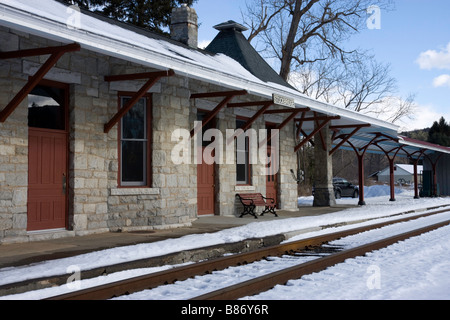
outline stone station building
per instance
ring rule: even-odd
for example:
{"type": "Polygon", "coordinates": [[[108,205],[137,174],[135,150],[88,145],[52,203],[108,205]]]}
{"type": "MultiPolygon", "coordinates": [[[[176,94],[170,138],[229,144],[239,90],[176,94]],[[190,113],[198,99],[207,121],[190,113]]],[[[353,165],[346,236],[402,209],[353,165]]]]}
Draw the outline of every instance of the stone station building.
{"type": "Polygon", "coordinates": [[[19,242],[114,231],[146,230],[187,226],[201,215],[238,215],[242,209],[236,197],[237,193],[260,193],[277,198],[278,209],[297,209],[297,183],[290,172],[297,167],[296,150],[316,135],[323,141],[316,150],[316,204],[326,206],[334,204],[331,180],[331,151],[347,142],[355,128],[362,132],[395,136],[398,128],[388,123],[310,99],[300,94],[276,75],[244,38],[242,26],[232,21],[218,25],[219,34],[208,50],[197,49],[197,19],[194,9],[183,6],[174,10],[170,39],[50,0],[35,2],[23,0],[4,0],[0,7],[0,243],[19,242]],[[189,147],[181,149],[188,153],[190,161],[178,163],[173,158],[180,155],[181,137],[177,132],[193,133],[196,121],[203,125],[202,133],[211,128],[217,128],[225,140],[229,129],[279,129],[279,156],[268,158],[279,165],[279,171],[267,173],[264,161],[250,162],[250,147],[236,148],[232,158],[239,153],[246,155],[245,163],[218,162],[211,164],[195,162],[195,149],[203,151],[210,142],[196,145],[194,139],[188,142],[189,147]],[[227,41],[225,48],[233,47],[233,41],[245,44],[230,52],[222,52],[220,41],[227,41]],[[341,134],[333,145],[331,132],[341,134]],[[299,143],[294,136],[301,131],[303,136],[299,143]]]}

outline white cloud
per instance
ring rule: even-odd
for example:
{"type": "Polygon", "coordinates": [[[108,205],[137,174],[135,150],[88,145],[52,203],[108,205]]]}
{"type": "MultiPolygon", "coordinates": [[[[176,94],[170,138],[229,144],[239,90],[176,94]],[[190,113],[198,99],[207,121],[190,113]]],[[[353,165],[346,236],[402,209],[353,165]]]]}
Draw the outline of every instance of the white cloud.
{"type": "Polygon", "coordinates": [[[440,118],[443,117],[448,121],[450,118],[450,113],[447,111],[443,112],[436,110],[433,106],[429,105],[418,105],[417,108],[417,113],[410,118],[412,119],[405,120],[398,123],[401,126],[400,131],[409,131],[418,129],[422,129],[431,127],[435,121],[439,121],[440,118]]]}
{"type": "Polygon", "coordinates": [[[444,74],[434,79],[433,84],[434,87],[443,87],[447,86],[450,87],[450,75],[446,74],[444,74]]]}
{"type": "Polygon", "coordinates": [[[450,42],[447,46],[440,51],[433,50],[429,50],[421,53],[416,61],[419,65],[421,69],[429,70],[434,69],[450,69],[450,42]]]}

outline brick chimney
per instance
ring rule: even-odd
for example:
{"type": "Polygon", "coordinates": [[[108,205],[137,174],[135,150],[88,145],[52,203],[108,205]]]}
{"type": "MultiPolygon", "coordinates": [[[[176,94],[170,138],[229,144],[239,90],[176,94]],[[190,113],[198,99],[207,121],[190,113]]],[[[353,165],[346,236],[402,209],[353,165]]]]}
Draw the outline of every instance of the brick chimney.
{"type": "Polygon", "coordinates": [[[198,45],[198,17],[195,10],[191,8],[186,4],[182,4],[179,8],[172,9],[171,24],[170,30],[172,39],[179,41],[193,48],[197,49],[198,45]]]}

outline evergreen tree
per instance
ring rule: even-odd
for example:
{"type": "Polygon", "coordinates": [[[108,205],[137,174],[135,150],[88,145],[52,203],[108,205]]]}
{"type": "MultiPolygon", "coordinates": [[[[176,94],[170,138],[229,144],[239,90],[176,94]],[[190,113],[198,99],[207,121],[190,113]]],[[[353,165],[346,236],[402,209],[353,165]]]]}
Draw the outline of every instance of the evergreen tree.
{"type": "Polygon", "coordinates": [[[444,146],[450,147],[450,125],[446,123],[446,122],[443,116],[439,121],[434,122],[433,126],[430,128],[428,141],[432,143],[438,144],[444,146]]]}
{"type": "Polygon", "coordinates": [[[159,33],[167,33],[167,31],[170,26],[170,18],[173,7],[179,7],[182,3],[186,3],[190,6],[198,0],[62,0],[69,4],[76,4],[82,8],[87,9],[101,13],[109,17],[120,21],[125,22],[159,33]]]}

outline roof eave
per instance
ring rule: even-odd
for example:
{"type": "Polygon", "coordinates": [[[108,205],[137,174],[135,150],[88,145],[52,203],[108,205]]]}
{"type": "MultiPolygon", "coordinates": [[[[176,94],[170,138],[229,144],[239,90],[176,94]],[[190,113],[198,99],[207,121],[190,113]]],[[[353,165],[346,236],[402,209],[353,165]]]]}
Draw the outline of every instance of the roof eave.
{"type": "Polygon", "coordinates": [[[232,89],[245,90],[252,94],[270,99],[274,93],[293,98],[297,107],[307,107],[328,115],[336,115],[350,119],[354,122],[368,123],[377,128],[395,134],[399,131],[399,126],[353,111],[341,108],[312,99],[294,90],[277,84],[260,82],[226,73],[194,63],[187,63],[183,60],[161,54],[157,51],[153,51],[149,55],[149,49],[127,43],[110,37],[75,28],[70,28],[65,24],[2,4],[0,4],[0,24],[7,27],[64,43],[77,42],[84,48],[94,52],[105,54],[158,69],[172,69],[178,74],[227,87],[232,89]]]}

